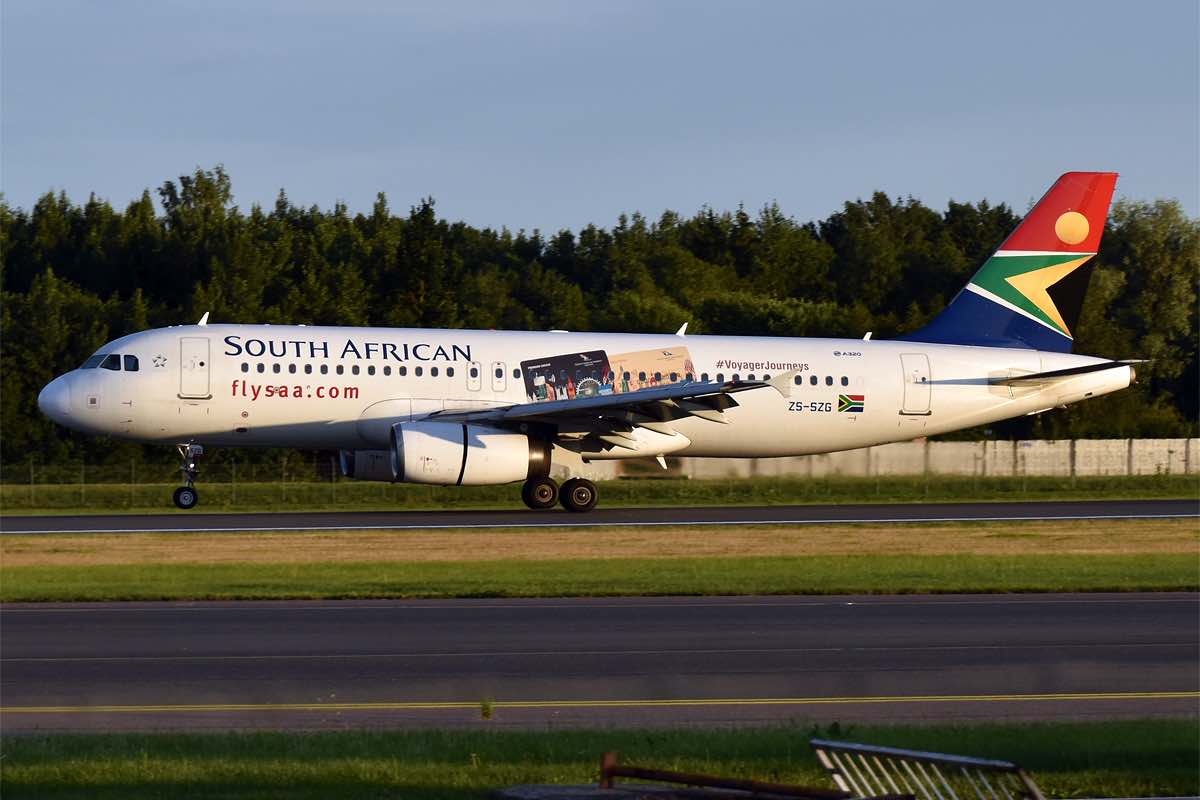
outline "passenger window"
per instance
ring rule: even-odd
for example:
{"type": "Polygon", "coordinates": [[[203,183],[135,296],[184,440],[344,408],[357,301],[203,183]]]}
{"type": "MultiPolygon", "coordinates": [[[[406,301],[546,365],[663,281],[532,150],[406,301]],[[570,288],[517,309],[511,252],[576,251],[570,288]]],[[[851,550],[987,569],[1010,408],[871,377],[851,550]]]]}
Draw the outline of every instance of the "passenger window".
{"type": "Polygon", "coordinates": [[[740,380],[740,377],[738,373],[734,373],[733,375],[732,373],[732,382],[736,382],[740,380]]]}
{"type": "Polygon", "coordinates": [[[390,376],[393,369],[389,366],[384,366],[383,370],[383,374],[386,376],[390,376]]]}
{"type": "Polygon", "coordinates": [[[104,357],[99,366],[102,368],[115,371],[120,371],[121,367],[120,360],[120,356],[116,354],[109,354],[104,357]]]}
{"type": "Polygon", "coordinates": [[[446,371],[447,377],[453,377],[455,373],[455,371],[453,367],[447,367],[446,371]]]}
{"type": "Polygon", "coordinates": [[[313,369],[311,364],[307,364],[304,366],[304,370],[305,374],[312,374],[313,369]]]}
{"type": "Polygon", "coordinates": [[[678,378],[678,374],[673,372],[671,373],[670,374],[670,379],[672,383],[673,383],[677,382],[678,378]]]}
{"type": "Polygon", "coordinates": [[[372,376],[375,375],[376,369],[373,365],[367,367],[367,374],[372,376]]]}
{"type": "Polygon", "coordinates": [[[725,382],[724,375],[723,373],[717,373],[716,377],[716,381],[720,383],[724,383],[725,382]]]}
{"type": "Polygon", "coordinates": [[[660,372],[655,372],[654,375],[654,381],[657,382],[661,382],[662,378],[662,376],[660,372]]]}
{"type": "Polygon", "coordinates": [[[407,366],[400,366],[398,369],[398,375],[402,377],[407,375],[407,366]]]}
{"type": "Polygon", "coordinates": [[[430,372],[431,377],[437,377],[439,373],[439,368],[437,367],[431,367],[430,372]]]}
{"type": "Polygon", "coordinates": [[[421,366],[417,366],[414,371],[415,376],[419,377],[422,376],[423,372],[423,368],[421,366]]]}
{"type": "Polygon", "coordinates": [[[841,379],[841,385],[844,386],[848,386],[849,384],[849,380],[847,376],[842,376],[841,379]]]}
{"type": "Polygon", "coordinates": [[[503,378],[503,369],[498,366],[495,370],[495,378],[499,379],[503,378]]]}
{"type": "Polygon", "coordinates": [[[357,365],[352,365],[351,372],[352,370],[352,374],[357,375],[360,373],[360,367],[357,365]]]}
{"type": "Polygon", "coordinates": [[[642,372],[639,372],[638,380],[644,382],[646,379],[646,374],[644,371],[640,371],[642,372]]]}
{"type": "Polygon", "coordinates": [[[104,357],[103,355],[94,355],[85,360],[85,362],[81,365],[80,369],[93,369],[99,366],[104,357]]]}
{"type": "Polygon", "coordinates": [[[816,386],[818,383],[818,377],[814,375],[813,375],[811,376],[810,377],[810,385],[816,386]]]}
{"type": "Polygon", "coordinates": [[[518,380],[521,376],[520,369],[514,369],[513,372],[513,378],[518,380]]]}
{"type": "Polygon", "coordinates": [[[798,385],[796,386],[802,385],[803,381],[802,376],[798,375],[794,377],[794,385],[798,385]]]}
{"type": "Polygon", "coordinates": [[[479,370],[475,367],[471,367],[469,371],[469,378],[475,378],[479,377],[479,370]]]}
{"type": "Polygon", "coordinates": [[[272,371],[277,374],[281,372],[281,366],[277,363],[276,363],[272,365],[272,371]]]}
{"type": "Polygon", "coordinates": [[[750,382],[755,380],[755,376],[752,372],[751,374],[748,374],[747,378],[750,382]]]}
{"type": "Polygon", "coordinates": [[[833,385],[833,377],[831,376],[826,376],[825,379],[825,383],[828,387],[833,385]]]}
{"type": "Polygon", "coordinates": [[[344,374],[344,366],[340,364],[335,367],[336,374],[340,375],[344,374]]]}
{"type": "Polygon", "coordinates": [[[265,365],[262,363],[258,363],[257,366],[257,372],[261,374],[265,372],[265,365]]]}
{"type": "Polygon", "coordinates": [[[623,374],[623,379],[627,381],[630,380],[631,376],[630,372],[626,370],[623,374]]]}
{"type": "Polygon", "coordinates": [[[708,382],[709,378],[708,373],[707,374],[706,372],[701,374],[700,380],[703,382],[708,382]]]}
{"type": "Polygon", "coordinates": [[[245,362],[244,361],[241,365],[241,370],[244,374],[249,372],[249,364],[245,362]]]}
{"type": "Polygon", "coordinates": [[[139,371],[139,361],[137,357],[133,355],[123,355],[124,370],[134,372],[139,371]]]}
{"type": "Polygon", "coordinates": [[[296,365],[294,364],[289,364],[288,366],[288,370],[289,374],[295,374],[297,370],[296,365]]]}
{"type": "Polygon", "coordinates": [[[769,374],[765,374],[762,376],[762,380],[767,381],[771,380],[770,379],[770,375],[769,374]]]}
{"type": "Polygon", "coordinates": [[[323,363],[320,367],[320,373],[324,375],[328,373],[328,365],[324,364],[323,363]]]}

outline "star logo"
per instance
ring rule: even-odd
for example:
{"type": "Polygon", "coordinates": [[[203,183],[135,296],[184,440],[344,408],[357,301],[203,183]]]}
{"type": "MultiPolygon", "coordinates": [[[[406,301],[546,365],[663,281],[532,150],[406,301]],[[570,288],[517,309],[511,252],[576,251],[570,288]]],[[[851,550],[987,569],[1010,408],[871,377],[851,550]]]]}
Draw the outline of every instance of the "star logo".
{"type": "Polygon", "coordinates": [[[158,354],[153,357],[152,362],[155,368],[160,368],[165,367],[167,359],[164,355],[158,354]]]}

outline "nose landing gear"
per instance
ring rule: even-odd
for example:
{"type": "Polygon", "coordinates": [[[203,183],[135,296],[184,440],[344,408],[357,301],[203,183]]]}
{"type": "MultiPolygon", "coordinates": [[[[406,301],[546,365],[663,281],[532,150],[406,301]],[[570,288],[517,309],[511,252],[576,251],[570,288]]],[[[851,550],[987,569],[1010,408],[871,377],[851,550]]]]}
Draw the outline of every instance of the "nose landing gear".
{"type": "Polygon", "coordinates": [[[176,446],[182,462],[180,469],[183,474],[185,485],[176,489],[173,494],[173,502],[179,509],[188,510],[196,506],[198,502],[198,493],[194,486],[195,481],[199,472],[197,463],[198,459],[204,452],[201,445],[189,443],[176,446]]]}

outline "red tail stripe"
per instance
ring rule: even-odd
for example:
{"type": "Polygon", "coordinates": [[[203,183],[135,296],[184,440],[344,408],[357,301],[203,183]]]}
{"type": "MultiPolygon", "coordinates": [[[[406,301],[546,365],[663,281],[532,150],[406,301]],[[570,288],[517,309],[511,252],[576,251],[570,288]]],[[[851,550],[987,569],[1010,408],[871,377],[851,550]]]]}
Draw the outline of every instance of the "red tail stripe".
{"type": "Polygon", "coordinates": [[[1097,252],[1117,179],[1117,173],[1092,172],[1070,172],[1061,176],[1002,245],[1000,250],[1014,250],[1091,253],[1097,252]],[[1073,244],[1060,239],[1056,232],[1056,224],[1061,216],[1068,212],[1077,212],[1087,218],[1088,232],[1083,240],[1073,244]]]}

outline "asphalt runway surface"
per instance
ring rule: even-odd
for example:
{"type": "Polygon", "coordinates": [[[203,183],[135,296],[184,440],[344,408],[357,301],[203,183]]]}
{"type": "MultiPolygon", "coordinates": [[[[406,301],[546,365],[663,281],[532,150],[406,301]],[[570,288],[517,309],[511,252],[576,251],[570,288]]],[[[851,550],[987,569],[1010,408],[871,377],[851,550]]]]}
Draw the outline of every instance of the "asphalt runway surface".
{"type": "Polygon", "coordinates": [[[1098,718],[1196,715],[1200,696],[1200,594],[1176,593],[976,596],[662,598],[519,600],[134,603],[7,605],[0,612],[0,705],[6,734],[42,730],[113,730],[505,726],[655,726],[781,722],[1098,718]],[[485,701],[493,719],[481,719],[485,701]]]}
{"type": "Polygon", "coordinates": [[[0,532],[7,534],[66,533],[129,533],[159,531],[189,532],[236,531],[342,531],[390,529],[645,526],[668,525],[724,525],[866,523],[903,523],[1028,520],[1085,520],[1200,517],[1200,500],[1106,500],[1092,501],[985,503],[927,503],[737,507],[603,508],[581,515],[558,510],[536,512],[521,510],[357,512],[248,513],[211,514],[188,512],[140,515],[0,516],[0,532]]]}

